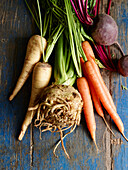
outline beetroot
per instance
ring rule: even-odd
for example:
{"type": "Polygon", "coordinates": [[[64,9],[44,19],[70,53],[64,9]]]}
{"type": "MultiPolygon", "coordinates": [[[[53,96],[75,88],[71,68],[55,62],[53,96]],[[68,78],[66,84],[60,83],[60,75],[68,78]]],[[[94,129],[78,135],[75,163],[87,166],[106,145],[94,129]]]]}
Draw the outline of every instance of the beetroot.
{"type": "Polygon", "coordinates": [[[122,57],[118,60],[118,71],[122,76],[127,77],[128,77],[128,55],[126,55],[122,57]]]}
{"type": "MultiPolygon", "coordinates": [[[[128,55],[125,55],[120,45],[117,40],[118,32],[118,27],[116,23],[112,17],[110,15],[106,14],[99,14],[94,21],[94,24],[91,30],[91,33],[92,37],[96,43],[96,47],[95,47],[98,54],[98,55],[105,66],[107,68],[112,71],[118,71],[122,76],[127,77],[128,77],[128,55]],[[122,54],[122,57],[119,59],[118,63],[117,68],[113,65],[112,60],[108,61],[110,60],[106,57],[106,50],[104,53],[105,46],[108,46],[108,49],[110,45],[112,45],[113,44],[117,45],[120,50],[122,54]]],[[[111,55],[109,58],[111,59],[111,55]]],[[[110,51],[109,54],[110,56],[110,51]]]]}
{"type": "Polygon", "coordinates": [[[114,44],[116,42],[118,34],[118,27],[116,23],[112,17],[110,15],[106,14],[100,14],[95,18],[93,26],[91,30],[92,34],[91,32],[92,37],[95,41],[97,43],[100,45],[106,45],[106,46],[114,44]]]}

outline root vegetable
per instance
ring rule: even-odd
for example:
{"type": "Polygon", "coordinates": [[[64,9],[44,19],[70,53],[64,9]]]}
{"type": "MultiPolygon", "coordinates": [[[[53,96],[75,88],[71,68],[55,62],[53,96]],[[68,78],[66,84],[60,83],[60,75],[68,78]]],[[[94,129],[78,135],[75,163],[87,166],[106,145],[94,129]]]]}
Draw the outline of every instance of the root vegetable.
{"type": "MultiPolygon", "coordinates": [[[[118,41],[117,42],[118,32],[118,27],[114,19],[108,14],[100,14],[95,18],[94,23],[91,29],[91,33],[92,37],[95,41],[98,44],[104,46],[110,46],[114,44],[117,45],[123,56],[124,56],[124,54],[123,50],[120,45],[118,41]]],[[[101,51],[102,47],[99,46],[101,51]]]]}
{"type": "Polygon", "coordinates": [[[102,116],[102,118],[104,121],[107,127],[114,136],[115,136],[114,132],[112,131],[107,122],[104,115],[101,103],[99,97],[97,95],[96,91],[92,85],[93,84],[89,83],[89,87],[90,89],[91,95],[93,102],[93,103],[95,107],[96,111],[101,118],[102,116]]]}
{"type": "Polygon", "coordinates": [[[85,65],[85,70],[87,77],[93,86],[96,90],[97,96],[99,96],[99,98],[102,104],[108,113],[115,123],[118,128],[120,132],[127,141],[128,141],[128,139],[125,137],[124,132],[124,126],[122,121],[117,113],[110,104],[108,99],[104,92],[104,91],[100,82],[99,83],[99,79],[95,73],[95,72],[92,65],[90,61],[86,61],[88,62],[85,62],[84,67],[85,65]]]}
{"type": "MultiPolygon", "coordinates": [[[[41,54],[43,54],[43,51],[41,41],[41,36],[37,35],[35,35],[31,37],[29,41],[27,46],[27,50],[24,63],[23,68],[18,80],[14,89],[12,93],[9,98],[10,102],[13,99],[20,90],[27,79],[32,71],[34,66],[41,58],[41,54]]],[[[45,38],[42,37],[43,47],[45,51],[47,43],[47,42],[45,38]]]]}
{"type": "Polygon", "coordinates": [[[36,107],[34,110],[34,107],[37,103],[40,96],[40,94],[43,88],[47,86],[49,82],[51,77],[52,69],[51,65],[50,65],[47,63],[42,63],[40,62],[36,64],[33,71],[32,84],[31,96],[30,98],[29,107],[25,117],[25,119],[22,125],[20,134],[18,139],[21,140],[22,140],[23,137],[26,131],[26,130],[31,122],[35,114],[36,110],[36,107]]]}
{"type": "Polygon", "coordinates": [[[118,60],[118,71],[122,76],[127,77],[128,77],[128,55],[126,55],[122,57],[118,60]]]}
{"type": "MultiPolygon", "coordinates": [[[[44,89],[42,92],[37,112],[37,117],[35,121],[35,126],[40,128],[40,132],[48,131],[55,132],[60,132],[61,136],[61,143],[65,153],[69,159],[69,156],[64,147],[63,142],[62,142],[65,136],[63,136],[62,132],[70,128],[71,128],[70,133],[75,129],[76,125],[78,125],[80,124],[81,114],[83,104],[82,99],[80,94],[74,87],[65,85],[57,85],[53,84],[48,87],[44,88],[44,89]]],[[[55,146],[54,153],[56,157],[55,151],[57,147],[60,142],[55,146]]]]}
{"type": "Polygon", "coordinates": [[[91,30],[92,32],[91,34],[93,38],[98,44],[103,45],[111,45],[115,43],[117,39],[118,35],[118,27],[116,23],[112,17],[110,15],[106,14],[99,14],[94,21],[94,23],[91,30]]]}
{"type": "MultiPolygon", "coordinates": [[[[95,107],[96,111],[99,115],[100,116],[102,117],[107,127],[112,133],[114,136],[115,136],[113,132],[110,128],[108,124],[105,119],[103,111],[99,97],[97,95],[95,90],[93,86],[89,81],[88,79],[89,84],[89,88],[90,88],[91,95],[93,102],[93,103],[95,107]]],[[[88,45],[86,50],[89,52],[86,56],[88,59],[92,64],[95,71],[96,71],[95,69],[95,65],[97,65],[94,60],[94,55],[92,49],[90,52],[90,48],[88,45]],[[88,54],[92,54],[91,56],[89,55],[88,57],[88,54]]],[[[84,67],[84,61],[82,57],[80,59],[83,72],[83,73],[86,77],[86,73],[84,67]]],[[[89,45],[88,41],[87,44],[89,45]]],[[[115,110],[115,107],[114,108],[115,110]]]]}
{"type": "Polygon", "coordinates": [[[82,78],[78,78],[77,81],[77,86],[83,100],[83,109],[86,122],[88,129],[95,144],[98,151],[98,149],[96,143],[95,130],[96,132],[96,124],[94,114],[93,104],[92,101],[89,87],[88,82],[85,77],[80,77],[82,78]]]}
{"type": "MultiPolygon", "coordinates": [[[[95,61],[95,56],[93,52],[93,50],[89,42],[88,41],[84,41],[82,44],[82,47],[85,54],[87,58],[91,63],[93,67],[93,68],[95,71],[97,75],[97,77],[98,77],[103,89],[104,89],[104,93],[105,92],[109,102],[110,102],[110,106],[111,104],[113,108],[116,112],[116,108],[111,95],[110,94],[108,89],[105,83],[104,82],[104,81],[101,75],[100,70],[98,66],[95,61]]],[[[85,61],[82,61],[83,59],[81,58],[81,64],[85,61]]],[[[83,71],[85,70],[83,67],[83,71]]]]}

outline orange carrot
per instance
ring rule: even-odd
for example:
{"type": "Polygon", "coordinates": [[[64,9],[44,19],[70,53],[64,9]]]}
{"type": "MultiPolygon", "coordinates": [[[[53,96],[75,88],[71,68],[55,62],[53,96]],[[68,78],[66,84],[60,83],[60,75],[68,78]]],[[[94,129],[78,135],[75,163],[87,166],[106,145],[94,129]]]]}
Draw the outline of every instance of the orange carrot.
{"type": "Polygon", "coordinates": [[[84,64],[85,62],[83,58],[81,57],[80,56],[80,60],[82,71],[84,76],[86,76],[86,73],[84,68],[84,64]]]}
{"type": "MultiPolygon", "coordinates": [[[[95,71],[104,90],[109,102],[110,102],[110,106],[111,104],[114,110],[115,109],[116,112],[116,108],[111,95],[110,94],[108,89],[105,83],[104,82],[104,81],[101,75],[100,70],[98,66],[95,61],[95,56],[93,52],[93,50],[91,46],[88,41],[84,41],[82,44],[82,47],[85,54],[87,58],[87,60],[88,60],[92,63],[93,67],[93,68],[95,71]]],[[[83,62],[82,60],[81,62],[83,62]]]]}
{"type": "Polygon", "coordinates": [[[82,78],[77,78],[77,86],[82,98],[83,102],[83,109],[86,122],[88,129],[95,144],[96,146],[96,136],[95,138],[96,124],[94,114],[93,105],[90,92],[88,83],[85,77],[80,77],[82,78]]]}
{"type": "Polygon", "coordinates": [[[115,135],[109,126],[104,116],[104,115],[101,103],[99,97],[98,97],[96,92],[91,83],[89,83],[89,87],[90,89],[91,95],[95,109],[96,109],[96,111],[101,118],[102,116],[102,118],[104,121],[107,127],[114,136],[115,136],[115,135]]]}
{"type": "MultiPolygon", "coordinates": [[[[111,132],[114,136],[115,136],[115,135],[111,129],[110,128],[107,122],[106,121],[105,117],[104,116],[103,110],[101,104],[101,103],[98,96],[97,96],[96,92],[91,83],[89,83],[89,87],[90,89],[91,95],[93,102],[95,108],[97,113],[98,113],[98,115],[102,117],[107,127],[111,132]]],[[[84,67],[84,63],[85,63],[82,57],[80,59],[82,70],[84,75],[86,75],[86,73],[84,67]]]]}
{"type": "Polygon", "coordinates": [[[102,108],[99,98],[96,93],[96,92],[91,83],[89,83],[89,86],[92,98],[94,105],[96,110],[99,115],[99,116],[104,117],[103,109],[102,108]]]}
{"type": "Polygon", "coordinates": [[[92,48],[89,42],[87,41],[83,41],[82,43],[82,47],[85,54],[88,60],[91,59],[95,61],[95,56],[92,48]]]}
{"type": "Polygon", "coordinates": [[[97,97],[98,95],[101,102],[104,107],[115,123],[119,130],[122,134],[127,141],[127,139],[124,135],[124,128],[123,123],[120,118],[119,116],[113,107],[111,106],[109,101],[105,93],[103,88],[102,87],[101,83],[99,82],[99,78],[98,78],[96,73],[90,61],[88,61],[84,63],[84,67],[85,69],[86,75],[91,84],[93,85],[94,89],[96,89],[96,91],[97,97]]]}

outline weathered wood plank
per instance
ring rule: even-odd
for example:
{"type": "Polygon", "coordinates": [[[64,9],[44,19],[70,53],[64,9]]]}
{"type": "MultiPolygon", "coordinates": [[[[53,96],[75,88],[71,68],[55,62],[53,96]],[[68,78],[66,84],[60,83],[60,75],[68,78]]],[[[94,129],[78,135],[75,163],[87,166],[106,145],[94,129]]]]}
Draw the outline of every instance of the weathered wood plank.
{"type": "MultiPolygon", "coordinates": [[[[57,148],[56,153],[60,158],[55,158],[52,152],[57,142],[59,141],[60,137],[59,133],[54,134],[49,132],[42,133],[42,141],[40,138],[39,130],[31,125],[26,132],[25,136],[21,142],[17,141],[17,137],[26,112],[29,100],[31,85],[31,76],[28,80],[20,92],[12,102],[8,102],[8,95],[12,90],[22,69],[27,43],[30,36],[37,32],[31,16],[28,11],[24,2],[20,0],[17,1],[11,0],[6,1],[2,0],[0,4],[0,30],[1,34],[0,41],[0,118],[1,122],[0,127],[0,159],[1,157],[0,165],[1,169],[54,169],[58,170],[63,169],[67,170],[76,169],[100,169],[104,170],[109,169],[128,169],[128,144],[122,137],[108,115],[106,113],[106,118],[116,135],[116,138],[112,136],[110,132],[107,129],[102,119],[95,113],[97,127],[96,134],[97,144],[100,151],[97,155],[95,146],[86,127],[84,117],[82,112],[82,118],[80,126],[71,134],[64,139],[64,144],[71,158],[70,160],[67,159],[62,149],[61,145],[57,148]]],[[[128,91],[122,90],[120,85],[122,84],[128,87],[128,80],[120,76],[116,73],[112,73],[108,71],[102,71],[102,74],[107,85],[110,91],[111,92],[119,114],[124,122],[125,133],[128,138],[128,118],[127,114],[128,108],[128,91]]],[[[111,14],[115,19],[119,27],[119,35],[118,40],[126,54],[128,51],[127,43],[128,37],[128,24],[127,20],[128,12],[128,4],[127,0],[116,0],[112,1],[111,14]]],[[[101,1],[101,12],[105,12],[107,5],[107,0],[101,1]]],[[[112,50],[116,57],[119,58],[120,54],[114,46],[112,50]]]]}
{"type": "Polygon", "coordinates": [[[0,121],[1,119],[0,128],[0,159],[1,157],[0,165],[0,169],[29,169],[30,155],[30,129],[25,137],[27,139],[20,143],[17,140],[17,136],[19,132],[19,129],[24,118],[28,103],[29,93],[26,93],[26,91],[30,91],[30,79],[26,83],[26,87],[24,86],[21,93],[18,94],[14,100],[10,103],[8,99],[9,94],[12,90],[22,69],[26,48],[27,43],[29,38],[33,33],[34,27],[31,18],[24,2],[20,0],[18,1],[9,0],[5,1],[1,1],[0,6],[0,121]]]}
{"type": "MultiPolygon", "coordinates": [[[[121,85],[123,85],[127,87],[128,79],[118,75],[116,73],[112,75],[112,80],[113,84],[112,88],[113,93],[113,97],[117,107],[117,111],[119,114],[124,124],[125,131],[124,132],[127,137],[128,137],[128,128],[127,124],[128,120],[127,114],[128,110],[128,91],[124,90],[122,90],[121,85]]],[[[126,55],[128,52],[128,44],[127,46],[128,34],[127,32],[128,28],[128,24],[127,20],[128,12],[128,2],[125,0],[123,1],[121,1],[113,2],[113,6],[111,10],[111,14],[113,14],[116,21],[119,29],[118,40],[123,49],[126,55]]],[[[115,138],[111,140],[111,159],[113,160],[112,163],[112,169],[127,169],[128,167],[128,144],[123,138],[117,131],[117,129],[116,128],[114,132],[115,132],[117,136],[115,140],[115,138]]],[[[120,52],[116,50],[115,50],[117,55],[115,56],[118,58],[122,57],[121,56],[120,52]]]]}

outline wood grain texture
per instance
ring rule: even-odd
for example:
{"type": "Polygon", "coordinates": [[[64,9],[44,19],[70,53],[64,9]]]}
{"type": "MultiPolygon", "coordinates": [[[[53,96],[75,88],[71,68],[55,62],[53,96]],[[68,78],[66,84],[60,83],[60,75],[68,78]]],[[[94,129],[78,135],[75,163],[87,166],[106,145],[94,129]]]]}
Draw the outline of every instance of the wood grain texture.
{"type": "MultiPolygon", "coordinates": [[[[40,140],[40,135],[39,130],[31,125],[28,129],[22,141],[20,143],[17,139],[18,134],[26,112],[29,101],[31,86],[31,76],[27,81],[21,90],[11,103],[8,100],[9,95],[14,87],[22,68],[27,44],[30,36],[38,32],[30,14],[29,13],[23,0],[19,0],[1,0],[0,5],[0,121],[1,119],[0,128],[0,169],[13,169],[20,170],[18,169],[53,170],[86,170],[93,170],[98,169],[102,170],[121,169],[128,170],[128,144],[122,137],[110,118],[106,113],[106,118],[117,137],[113,137],[106,127],[102,119],[95,113],[97,127],[96,134],[97,145],[100,151],[97,155],[95,146],[86,127],[83,112],[80,126],[71,134],[64,139],[64,144],[71,158],[70,160],[67,159],[60,144],[56,152],[59,158],[54,158],[53,151],[55,145],[60,139],[60,134],[56,133],[46,132],[42,133],[42,140],[40,140]]],[[[128,79],[121,76],[116,73],[111,73],[111,72],[102,70],[101,72],[106,84],[112,95],[119,114],[124,123],[126,137],[128,137],[128,118],[127,114],[128,110],[128,90],[121,90],[121,85],[128,87],[128,79]]],[[[126,54],[128,53],[128,4],[127,0],[112,0],[111,14],[118,24],[119,30],[118,40],[123,49],[126,54]]],[[[119,58],[122,56],[115,46],[111,46],[111,50],[115,58],[119,58]]],[[[100,12],[106,12],[107,0],[102,0],[100,12]]]]}

